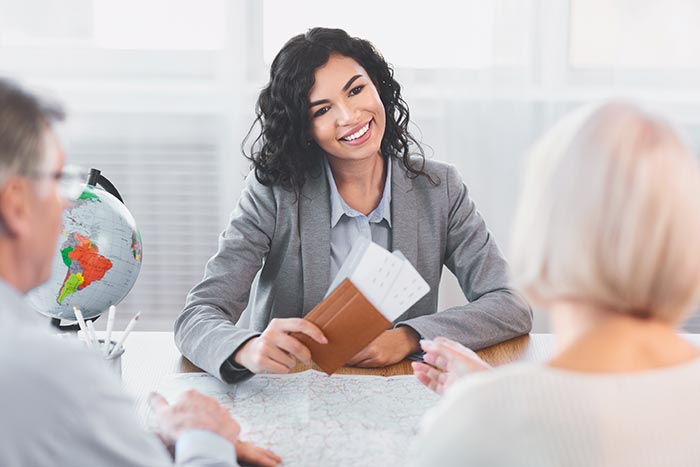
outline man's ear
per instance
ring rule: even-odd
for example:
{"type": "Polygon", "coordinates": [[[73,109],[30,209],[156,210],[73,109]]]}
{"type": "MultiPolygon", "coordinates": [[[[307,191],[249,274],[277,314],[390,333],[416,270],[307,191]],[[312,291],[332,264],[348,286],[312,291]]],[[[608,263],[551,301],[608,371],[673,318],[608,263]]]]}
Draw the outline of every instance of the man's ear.
{"type": "Polygon", "coordinates": [[[29,187],[27,182],[19,177],[11,177],[0,190],[0,220],[7,236],[15,237],[26,234],[30,228],[29,219],[30,210],[29,187]]]}

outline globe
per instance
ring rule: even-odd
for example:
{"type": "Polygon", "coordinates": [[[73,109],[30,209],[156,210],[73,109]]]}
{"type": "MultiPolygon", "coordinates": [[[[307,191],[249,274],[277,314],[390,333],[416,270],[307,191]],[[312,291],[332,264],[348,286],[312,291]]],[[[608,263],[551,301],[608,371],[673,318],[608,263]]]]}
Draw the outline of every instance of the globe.
{"type": "Polygon", "coordinates": [[[126,297],[136,281],[140,271],[142,260],[142,241],[133,217],[124,204],[117,198],[100,187],[88,184],[79,199],[63,213],[63,230],[58,240],[57,252],[53,261],[51,278],[44,284],[31,291],[28,296],[29,301],[38,312],[53,318],[75,320],[73,306],[78,306],[86,319],[94,319],[110,307],[117,304],[126,297]]]}

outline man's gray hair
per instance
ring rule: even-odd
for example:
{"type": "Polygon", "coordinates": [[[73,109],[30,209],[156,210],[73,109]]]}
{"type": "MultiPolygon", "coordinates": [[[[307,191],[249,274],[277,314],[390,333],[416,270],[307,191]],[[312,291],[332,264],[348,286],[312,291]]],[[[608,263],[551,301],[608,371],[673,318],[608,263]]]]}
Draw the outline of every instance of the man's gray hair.
{"type": "Polygon", "coordinates": [[[51,124],[64,118],[64,112],[59,105],[42,99],[23,89],[13,81],[0,77],[0,188],[11,177],[17,175],[30,175],[39,171],[44,161],[44,149],[46,130],[51,124]]]}

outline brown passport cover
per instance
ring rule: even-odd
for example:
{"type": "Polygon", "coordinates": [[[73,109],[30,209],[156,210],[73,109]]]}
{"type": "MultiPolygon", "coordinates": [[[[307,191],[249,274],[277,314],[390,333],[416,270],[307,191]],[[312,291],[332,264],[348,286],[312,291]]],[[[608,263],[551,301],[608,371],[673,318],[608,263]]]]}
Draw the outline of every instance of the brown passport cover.
{"type": "Polygon", "coordinates": [[[349,279],[345,279],[331,294],[307,314],[304,318],[317,325],[328,339],[328,344],[320,344],[303,334],[294,332],[294,336],[310,349],[313,361],[325,372],[330,375],[340,368],[351,358],[392,325],[364,296],[349,279]]]}

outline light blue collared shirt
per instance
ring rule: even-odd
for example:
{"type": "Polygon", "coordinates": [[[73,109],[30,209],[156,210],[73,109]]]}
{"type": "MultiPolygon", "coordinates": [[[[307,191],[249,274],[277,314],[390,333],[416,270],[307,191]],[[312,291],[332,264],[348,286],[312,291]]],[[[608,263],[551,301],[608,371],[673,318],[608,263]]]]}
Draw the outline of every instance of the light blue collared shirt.
{"type": "Polygon", "coordinates": [[[328,160],[324,158],[325,167],[330,187],[330,202],[331,206],[330,237],[331,258],[330,271],[330,282],[332,282],[349,253],[355,240],[359,237],[364,237],[391,251],[391,165],[391,161],[386,161],[386,177],[382,197],[377,207],[366,216],[347,205],[338,191],[328,160]]]}
{"type": "Polygon", "coordinates": [[[0,426],[0,466],[23,465],[95,465],[111,467],[175,466],[186,467],[237,467],[235,447],[222,437],[212,432],[195,429],[184,431],[176,442],[174,463],[164,446],[154,435],[143,430],[135,414],[135,403],[123,391],[117,378],[106,370],[106,363],[100,353],[88,350],[75,339],[63,340],[50,334],[46,319],[28,305],[24,297],[0,277],[0,367],[3,373],[0,388],[0,400],[4,401],[0,426]]]}

